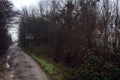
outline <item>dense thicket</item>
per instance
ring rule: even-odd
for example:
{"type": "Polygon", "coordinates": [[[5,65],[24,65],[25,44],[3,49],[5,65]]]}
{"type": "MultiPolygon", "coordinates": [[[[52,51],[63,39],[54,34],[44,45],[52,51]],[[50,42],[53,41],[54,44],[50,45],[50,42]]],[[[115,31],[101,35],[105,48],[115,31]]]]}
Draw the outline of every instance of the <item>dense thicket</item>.
{"type": "Polygon", "coordinates": [[[8,47],[10,40],[11,42],[10,36],[8,36],[8,34],[7,30],[11,21],[14,20],[12,18],[15,14],[15,12],[13,10],[13,6],[11,2],[7,0],[0,0],[0,55],[3,55],[6,51],[8,47]]]}
{"type": "Polygon", "coordinates": [[[34,38],[31,42],[33,46],[37,46],[42,47],[43,52],[48,58],[52,58],[56,63],[60,63],[65,66],[66,66],[72,69],[69,69],[74,71],[70,74],[72,75],[69,80],[108,80],[119,79],[120,71],[120,67],[119,69],[120,64],[119,62],[120,58],[119,47],[119,27],[120,23],[119,14],[119,5],[118,7],[119,0],[114,1],[108,0],[61,0],[63,1],[52,0],[52,1],[41,3],[39,4],[39,8],[33,9],[30,11],[27,9],[23,9],[22,14],[20,20],[20,41],[21,45],[26,46],[28,41],[25,38],[26,33],[33,34],[34,38]]]}

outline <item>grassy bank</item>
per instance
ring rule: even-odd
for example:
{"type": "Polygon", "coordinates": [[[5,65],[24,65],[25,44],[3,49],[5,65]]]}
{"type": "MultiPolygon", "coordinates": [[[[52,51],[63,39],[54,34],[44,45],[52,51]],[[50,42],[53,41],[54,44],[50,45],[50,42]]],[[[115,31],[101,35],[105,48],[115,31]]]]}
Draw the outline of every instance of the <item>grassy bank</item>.
{"type": "Polygon", "coordinates": [[[51,75],[54,80],[63,80],[62,74],[59,69],[58,69],[52,64],[45,61],[45,60],[34,55],[32,55],[32,58],[37,61],[46,72],[51,75]]]}
{"type": "Polygon", "coordinates": [[[6,65],[2,62],[0,62],[0,79],[4,77],[5,75],[5,70],[4,65],[6,65]]]}

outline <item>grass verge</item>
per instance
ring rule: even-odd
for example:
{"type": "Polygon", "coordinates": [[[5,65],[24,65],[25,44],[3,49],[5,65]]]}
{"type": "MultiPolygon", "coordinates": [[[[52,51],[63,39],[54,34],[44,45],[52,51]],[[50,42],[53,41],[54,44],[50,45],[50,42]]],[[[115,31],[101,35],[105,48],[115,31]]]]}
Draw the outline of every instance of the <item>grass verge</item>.
{"type": "Polygon", "coordinates": [[[5,70],[4,65],[6,65],[2,62],[0,62],[0,79],[4,77],[5,75],[5,70]]]}
{"type": "Polygon", "coordinates": [[[42,59],[34,55],[32,55],[32,58],[37,61],[46,72],[52,76],[53,80],[63,80],[62,74],[59,69],[56,68],[53,64],[49,63],[42,59]]]}

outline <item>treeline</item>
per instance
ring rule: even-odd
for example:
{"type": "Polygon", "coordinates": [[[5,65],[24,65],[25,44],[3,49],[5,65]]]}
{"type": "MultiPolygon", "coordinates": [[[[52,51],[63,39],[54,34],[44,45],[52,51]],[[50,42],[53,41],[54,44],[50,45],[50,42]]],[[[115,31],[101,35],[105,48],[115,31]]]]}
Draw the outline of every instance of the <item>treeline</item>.
{"type": "Polygon", "coordinates": [[[43,51],[44,51],[43,54],[47,55],[48,58],[52,58],[56,63],[59,63],[70,68],[75,71],[72,72],[71,80],[108,80],[119,79],[120,71],[120,66],[119,59],[120,61],[119,44],[119,31],[120,21],[119,16],[120,18],[119,9],[119,0],[114,1],[108,0],[59,0],[51,0],[53,1],[48,1],[40,2],[37,8],[34,7],[29,9],[25,8],[22,10],[20,20],[20,35],[19,37],[20,41],[20,45],[25,46],[27,46],[28,41],[32,42],[32,46],[37,46],[42,47],[43,51]],[[32,34],[34,35],[34,39],[32,40],[26,40],[26,34],[32,34]]]}
{"type": "Polygon", "coordinates": [[[13,9],[13,3],[12,5],[11,1],[7,0],[0,0],[0,56],[4,54],[8,48],[10,44],[12,41],[10,37],[10,35],[8,35],[8,27],[10,27],[10,25],[13,20],[13,16],[15,16],[15,11],[13,9]]]}

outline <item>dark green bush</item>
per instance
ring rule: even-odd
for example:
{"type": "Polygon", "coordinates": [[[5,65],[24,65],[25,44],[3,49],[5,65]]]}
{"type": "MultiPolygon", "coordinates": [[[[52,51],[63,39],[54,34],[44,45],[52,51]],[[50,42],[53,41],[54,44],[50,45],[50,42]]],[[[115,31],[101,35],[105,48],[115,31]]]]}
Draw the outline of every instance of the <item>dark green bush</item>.
{"type": "Polygon", "coordinates": [[[119,78],[120,74],[120,68],[118,67],[116,67],[118,66],[113,64],[115,63],[109,62],[106,60],[101,56],[97,56],[93,54],[91,55],[90,55],[85,58],[83,63],[82,66],[81,65],[79,69],[75,70],[74,74],[75,76],[75,80],[118,80],[120,77],[119,78]]]}

